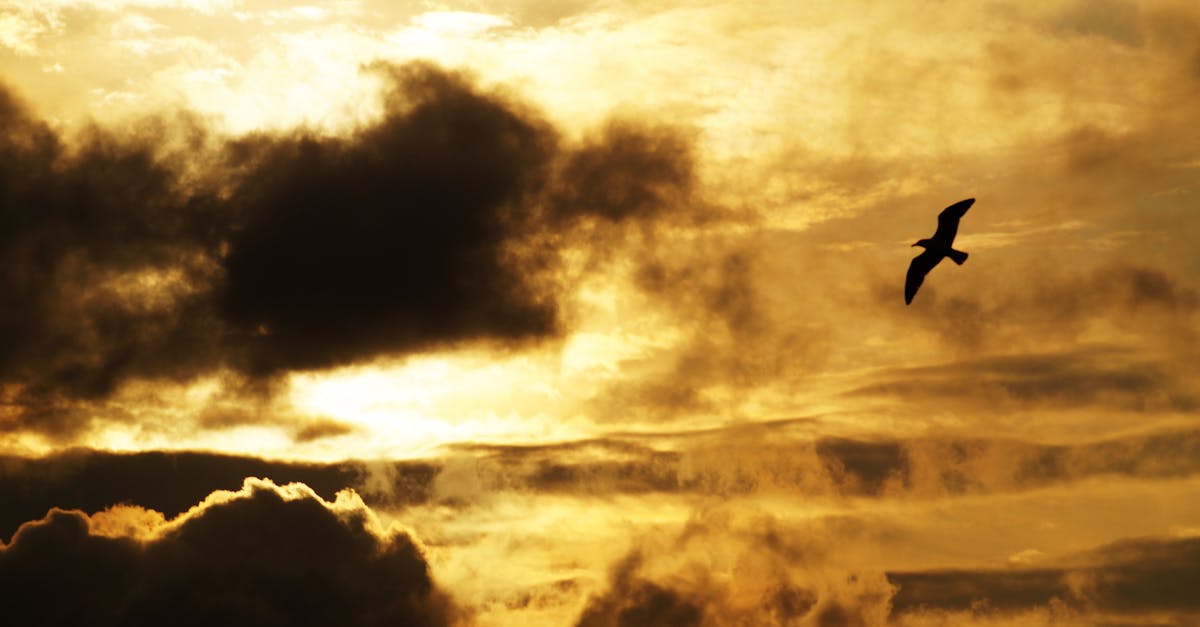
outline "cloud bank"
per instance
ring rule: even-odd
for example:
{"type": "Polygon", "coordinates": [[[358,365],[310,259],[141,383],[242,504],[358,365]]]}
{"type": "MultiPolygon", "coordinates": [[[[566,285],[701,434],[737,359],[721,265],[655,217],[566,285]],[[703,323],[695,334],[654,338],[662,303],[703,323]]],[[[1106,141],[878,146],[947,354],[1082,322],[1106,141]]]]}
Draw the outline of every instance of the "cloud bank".
{"type": "Polygon", "coordinates": [[[470,485],[475,492],[593,498],[674,496],[699,499],[785,496],[789,498],[841,500],[859,498],[896,503],[957,497],[1017,494],[1099,480],[1171,481],[1200,476],[1200,430],[1176,429],[1068,444],[1050,444],[1004,437],[812,438],[787,425],[734,428],[660,438],[615,438],[534,446],[463,445],[447,458],[400,462],[348,460],[330,464],[289,462],[197,452],[148,452],[129,454],[74,450],[39,459],[0,456],[0,500],[6,504],[0,515],[0,539],[9,537],[21,523],[37,517],[52,507],[96,511],[121,503],[136,503],[172,517],[183,512],[214,489],[235,489],[246,476],[263,477],[280,484],[300,481],[326,499],[351,486],[373,507],[399,511],[414,504],[469,508],[476,504],[452,487],[458,483],[470,485]]]}
{"type": "Polygon", "coordinates": [[[300,483],[280,487],[266,480],[247,479],[238,492],[216,492],[184,514],[167,522],[160,513],[133,506],[118,506],[90,515],[74,510],[52,509],[43,519],[23,524],[8,545],[0,547],[0,588],[6,591],[5,621],[23,625],[221,624],[226,625],[450,625],[463,614],[435,584],[421,550],[405,532],[385,530],[369,509],[352,493],[343,493],[333,502],[325,501],[300,483]]]}

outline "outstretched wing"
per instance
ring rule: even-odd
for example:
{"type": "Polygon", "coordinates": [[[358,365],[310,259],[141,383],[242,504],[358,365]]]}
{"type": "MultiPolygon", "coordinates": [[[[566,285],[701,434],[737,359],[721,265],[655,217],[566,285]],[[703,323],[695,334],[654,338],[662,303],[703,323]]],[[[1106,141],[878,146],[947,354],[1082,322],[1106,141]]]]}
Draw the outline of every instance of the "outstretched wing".
{"type": "Polygon", "coordinates": [[[951,205],[943,210],[938,217],[938,227],[932,239],[948,247],[953,241],[956,235],[960,219],[974,203],[974,198],[969,198],[951,205]]]}
{"type": "Polygon", "coordinates": [[[905,298],[906,304],[910,304],[915,294],[922,283],[926,274],[941,261],[944,255],[926,250],[911,261],[907,274],[905,285],[905,298]]]}

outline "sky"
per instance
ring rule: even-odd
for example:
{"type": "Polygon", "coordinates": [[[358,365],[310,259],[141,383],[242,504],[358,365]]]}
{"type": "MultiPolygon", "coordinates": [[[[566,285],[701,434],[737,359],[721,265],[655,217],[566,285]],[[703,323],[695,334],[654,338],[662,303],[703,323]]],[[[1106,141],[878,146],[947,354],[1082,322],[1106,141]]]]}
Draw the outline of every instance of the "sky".
{"type": "Polygon", "coordinates": [[[231,0],[0,0],[0,588],[12,624],[447,625],[1182,625],[1200,622],[1200,9],[1192,1],[797,2],[541,0],[435,2],[231,0]],[[938,265],[906,307],[904,273],[945,206],[975,197],[954,241],[969,261],[938,265]]]}

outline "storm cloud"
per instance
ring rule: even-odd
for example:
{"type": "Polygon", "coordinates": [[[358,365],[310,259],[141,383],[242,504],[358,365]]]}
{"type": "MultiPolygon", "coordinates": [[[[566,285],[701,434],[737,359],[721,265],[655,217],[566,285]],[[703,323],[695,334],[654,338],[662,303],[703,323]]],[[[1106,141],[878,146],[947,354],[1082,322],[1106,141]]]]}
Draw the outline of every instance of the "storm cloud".
{"type": "Polygon", "coordinates": [[[377,124],[348,139],[322,139],[309,136],[243,139],[230,150],[247,165],[232,200],[244,222],[233,237],[222,267],[226,270],[220,309],[237,334],[250,344],[250,371],[329,366],[392,351],[427,347],[441,342],[481,338],[518,339],[552,334],[558,322],[551,286],[535,284],[529,268],[515,263],[518,240],[536,226],[536,194],[547,185],[556,146],[553,131],[540,122],[472,90],[462,79],[427,69],[396,70],[396,89],[388,98],[389,114],[377,124]]]}
{"type": "Polygon", "coordinates": [[[130,378],[183,381],[224,368],[256,380],[299,369],[316,369],[479,341],[507,345],[558,337],[565,328],[562,254],[569,249],[588,254],[629,223],[651,232],[662,217],[687,212],[693,166],[687,137],[671,127],[612,122],[577,144],[568,143],[537,111],[513,98],[481,90],[466,76],[424,64],[373,67],[386,83],[382,117],[342,137],[305,130],[219,139],[187,115],[124,129],[91,128],[79,138],[62,138],[5,91],[0,139],[0,258],[5,269],[0,278],[0,378],[17,410],[5,425],[66,434],[84,421],[72,412],[73,401],[103,399],[130,378]]]}

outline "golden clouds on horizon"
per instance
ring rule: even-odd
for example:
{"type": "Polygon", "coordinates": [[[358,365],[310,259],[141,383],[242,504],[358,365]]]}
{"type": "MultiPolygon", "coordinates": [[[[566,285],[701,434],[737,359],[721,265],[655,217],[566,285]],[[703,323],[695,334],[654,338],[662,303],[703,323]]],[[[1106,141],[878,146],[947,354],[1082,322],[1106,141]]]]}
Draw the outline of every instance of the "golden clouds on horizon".
{"type": "MultiPolygon", "coordinates": [[[[401,540],[400,547],[415,545],[441,593],[451,597],[468,624],[612,624],[614,614],[682,611],[704,625],[741,620],[784,625],[838,611],[873,625],[952,621],[958,624],[1043,622],[1050,613],[1071,624],[1162,615],[1185,621],[1199,611],[1187,588],[1196,579],[1196,529],[1178,525],[1197,516],[1195,461],[1186,454],[1197,438],[1195,430],[1166,437],[1103,442],[1064,451],[1003,441],[990,442],[996,451],[971,450],[983,442],[941,443],[968,453],[970,463],[999,464],[1016,446],[1021,468],[1006,473],[1018,484],[970,485],[974,479],[995,480],[954,465],[947,455],[890,459],[896,443],[824,440],[812,459],[765,461],[759,469],[730,470],[715,458],[710,469],[676,483],[645,473],[646,484],[626,483],[653,458],[633,456],[625,468],[602,461],[560,464],[554,451],[512,448],[446,461],[433,477],[420,465],[397,465],[390,496],[344,492],[331,499],[302,484],[247,478],[239,491],[196,492],[206,478],[228,475],[236,464],[258,464],[263,475],[303,472],[332,493],[329,474],[355,473],[341,465],[318,467],[262,465],[260,460],[181,455],[168,461],[151,455],[66,457],[14,468],[0,488],[10,494],[10,480],[34,482],[52,499],[76,490],[72,473],[107,478],[158,468],[161,474],[103,486],[114,494],[141,491],[139,500],[165,509],[124,505],[91,514],[58,510],[25,525],[0,552],[0,581],[19,576],[29,596],[14,612],[36,602],[49,580],[27,576],[25,559],[68,559],[90,574],[138,542],[147,562],[135,558],[125,574],[136,577],[166,566],[172,579],[190,582],[195,573],[228,572],[249,579],[241,593],[256,599],[256,582],[271,581],[274,559],[296,572],[322,572],[339,578],[330,590],[362,593],[362,584],[336,566],[363,558],[358,550],[401,540]],[[1119,450],[1155,449],[1166,466],[1128,472],[1119,450]],[[917,473],[931,477],[940,471],[941,495],[896,492],[917,473]],[[1186,585],[1145,595],[1144,586],[1167,575],[1186,585]],[[511,472],[542,456],[549,463],[527,468],[523,484],[511,472]],[[190,491],[200,504],[160,488],[169,485],[190,491]],[[46,543],[48,534],[77,538],[73,542],[46,543]],[[813,485],[786,483],[812,472],[813,485]],[[711,482],[729,472],[725,486],[711,482]]],[[[331,611],[339,605],[321,593],[311,597],[314,612],[331,611]]],[[[76,611],[103,613],[104,603],[127,598],[113,594],[76,611]]],[[[749,449],[726,449],[723,460],[752,458],[749,449]]],[[[122,602],[123,612],[155,600],[157,595],[122,602]]],[[[391,593],[406,592],[405,583],[383,580],[391,593]]],[[[238,605],[217,605],[211,610],[224,617],[238,605]]]]}

